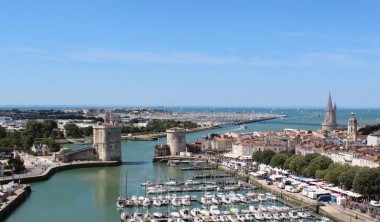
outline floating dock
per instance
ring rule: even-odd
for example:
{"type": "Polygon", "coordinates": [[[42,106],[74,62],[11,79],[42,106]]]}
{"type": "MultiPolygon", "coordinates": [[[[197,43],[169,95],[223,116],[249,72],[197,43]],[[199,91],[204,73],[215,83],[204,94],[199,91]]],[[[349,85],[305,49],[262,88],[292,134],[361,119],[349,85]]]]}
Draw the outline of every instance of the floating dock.
{"type": "Polygon", "coordinates": [[[180,167],[181,170],[213,170],[217,169],[217,166],[215,165],[207,165],[203,166],[194,166],[180,167]]]}
{"type": "Polygon", "coordinates": [[[220,174],[198,174],[193,176],[194,179],[211,178],[218,178],[231,177],[231,175],[227,174],[222,174],[218,173],[220,174]]]}

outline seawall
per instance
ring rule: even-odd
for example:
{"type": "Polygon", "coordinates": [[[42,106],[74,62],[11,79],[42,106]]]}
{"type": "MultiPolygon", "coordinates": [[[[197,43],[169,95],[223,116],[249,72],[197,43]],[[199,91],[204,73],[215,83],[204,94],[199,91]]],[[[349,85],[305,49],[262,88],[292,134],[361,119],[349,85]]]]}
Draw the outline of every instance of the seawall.
{"type": "Polygon", "coordinates": [[[51,176],[58,172],[66,170],[82,168],[103,167],[121,166],[121,161],[92,161],[90,162],[76,162],[69,164],[59,165],[61,166],[50,167],[40,175],[27,176],[18,178],[17,177],[13,178],[1,179],[0,182],[3,183],[7,183],[13,181],[20,181],[20,183],[28,183],[42,181],[48,180],[51,176]]]}
{"type": "Polygon", "coordinates": [[[17,190],[15,196],[7,197],[8,200],[5,202],[3,202],[0,208],[0,221],[2,221],[9,215],[19,206],[25,201],[30,194],[31,192],[31,186],[29,185],[19,185],[24,187],[20,188],[22,189],[17,190]]]}

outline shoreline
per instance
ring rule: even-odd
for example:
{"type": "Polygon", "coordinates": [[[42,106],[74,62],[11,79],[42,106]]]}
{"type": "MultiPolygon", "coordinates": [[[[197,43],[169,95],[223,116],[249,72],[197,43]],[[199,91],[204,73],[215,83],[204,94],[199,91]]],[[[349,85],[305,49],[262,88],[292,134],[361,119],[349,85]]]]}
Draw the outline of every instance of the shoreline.
{"type": "Polygon", "coordinates": [[[4,183],[8,183],[12,181],[19,181],[20,185],[22,183],[30,183],[34,182],[45,181],[47,180],[56,173],[62,171],[74,169],[86,168],[103,167],[110,167],[119,166],[123,163],[119,161],[78,161],[67,164],[66,164],[58,166],[52,166],[47,168],[42,174],[29,176],[28,175],[11,178],[8,178],[0,179],[0,182],[4,184],[4,183]]]}
{"type": "Polygon", "coordinates": [[[11,198],[5,202],[4,201],[0,207],[0,221],[2,221],[11,214],[28,198],[32,191],[30,185],[24,185],[26,184],[22,185],[18,185],[22,187],[20,188],[15,190],[15,194],[10,196],[11,198]]]}
{"type": "MultiPolygon", "coordinates": [[[[122,140],[141,141],[147,141],[158,140],[159,138],[163,138],[167,136],[167,133],[165,132],[162,132],[158,133],[150,133],[137,135],[131,136],[122,136],[122,140]]],[[[215,126],[212,126],[208,127],[201,127],[192,129],[188,129],[186,130],[186,134],[189,133],[199,132],[209,130],[217,129],[223,127],[215,126]]]]}
{"type": "MultiPolygon", "coordinates": [[[[266,121],[275,119],[279,119],[287,115],[283,115],[279,117],[273,117],[261,119],[247,120],[230,124],[223,124],[215,126],[200,127],[191,129],[186,129],[186,134],[189,133],[199,132],[204,131],[222,128],[229,126],[238,125],[248,124],[258,122],[266,121]]],[[[125,135],[125,134],[121,136],[121,140],[136,141],[152,141],[160,139],[158,138],[162,138],[166,137],[166,132],[159,132],[157,133],[148,133],[138,134],[130,136],[125,135]]],[[[56,139],[57,142],[61,144],[74,144],[81,145],[92,144],[90,143],[84,143],[87,141],[92,139],[92,137],[85,137],[83,138],[74,138],[56,139]]]]}

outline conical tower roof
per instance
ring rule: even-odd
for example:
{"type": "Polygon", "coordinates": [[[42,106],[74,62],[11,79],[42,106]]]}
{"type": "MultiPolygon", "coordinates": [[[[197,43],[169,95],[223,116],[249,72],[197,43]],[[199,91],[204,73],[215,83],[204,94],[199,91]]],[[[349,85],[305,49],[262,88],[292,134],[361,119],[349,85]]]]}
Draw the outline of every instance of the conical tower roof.
{"type": "Polygon", "coordinates": [[[331,93],[329,91],[328,101],[327,102],[326,111],[332,111],[333,109],[332,101],[331,97],[331,93]]]}

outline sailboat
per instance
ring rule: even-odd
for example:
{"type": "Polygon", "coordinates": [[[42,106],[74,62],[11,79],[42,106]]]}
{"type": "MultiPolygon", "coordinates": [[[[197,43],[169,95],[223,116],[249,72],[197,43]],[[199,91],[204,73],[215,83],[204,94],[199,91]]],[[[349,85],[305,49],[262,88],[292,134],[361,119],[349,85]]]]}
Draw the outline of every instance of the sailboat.
{"type": "Polygon", "coordinates": [[[123,196],[122,190],[123,184],[121,179],[120,182],[120,195],[117,200],[116,204],[117,208],[124,208],[127,204],[125,203],[128,203],[128,206],[130,201],[127,194],[127,178],[128,176],[126,172],[125,185],[125,189],[124,194],[123,196]]]}

